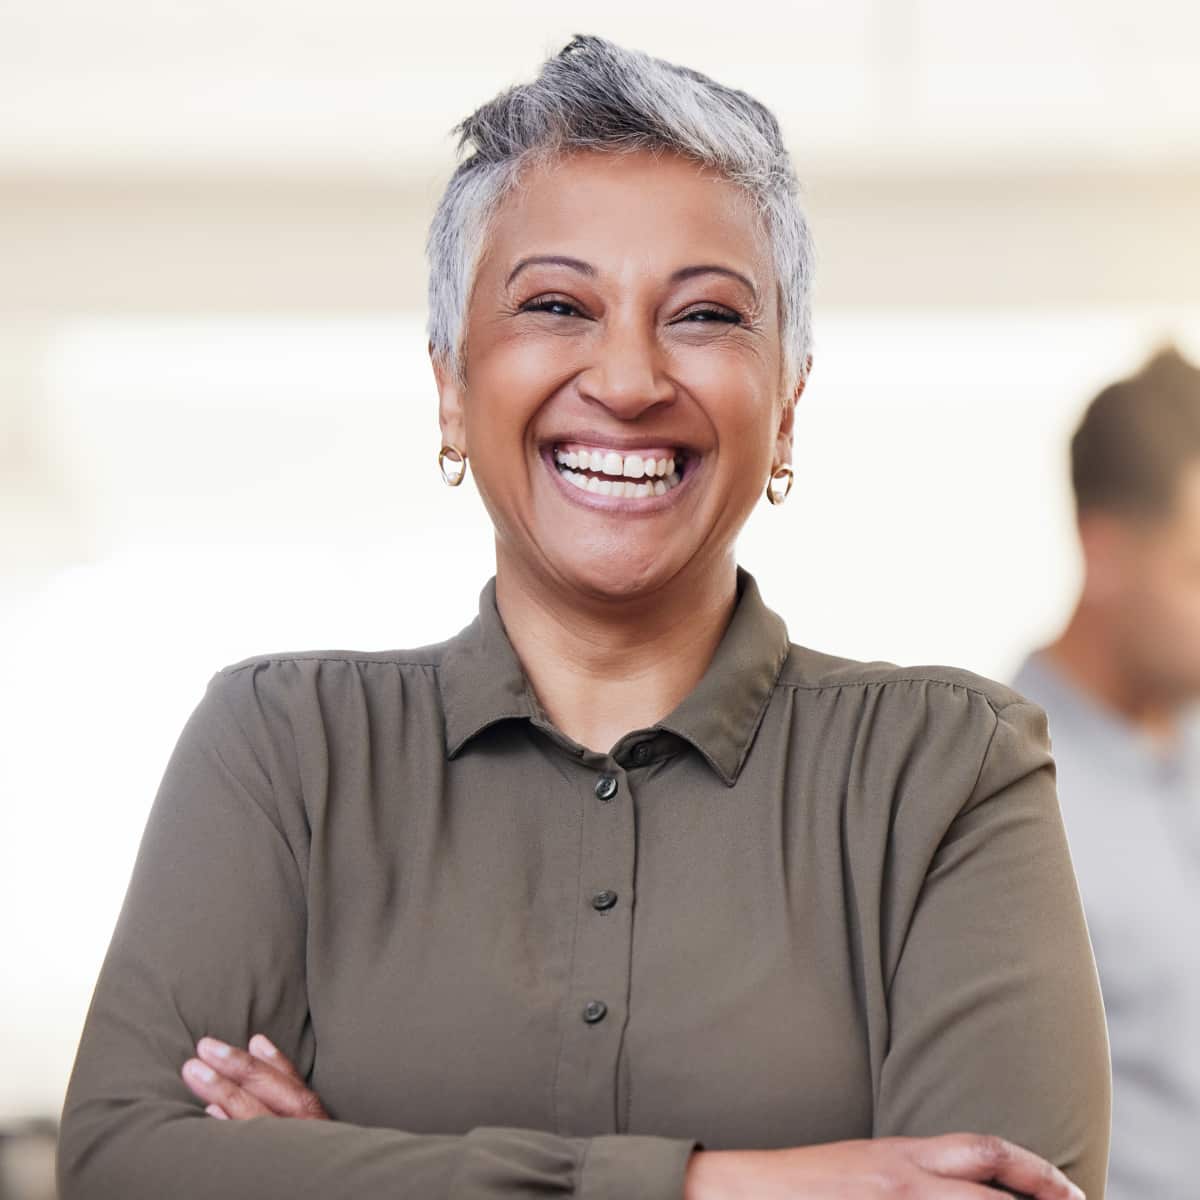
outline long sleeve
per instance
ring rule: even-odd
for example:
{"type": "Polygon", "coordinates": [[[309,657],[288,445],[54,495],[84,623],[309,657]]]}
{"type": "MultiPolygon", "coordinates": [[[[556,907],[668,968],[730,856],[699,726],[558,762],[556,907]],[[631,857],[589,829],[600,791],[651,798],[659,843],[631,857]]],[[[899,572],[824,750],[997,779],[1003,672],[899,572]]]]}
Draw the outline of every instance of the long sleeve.
{"type": "Polygon", "coordinates": [[[297,830],[280,816],[269,770],[229,694],[231,676],[218,672],[180,734],[151,809],[124,903],[91,1000],[62,1114],[57,1166],[61,1200],[231,1200],[312,1200],[461,1197],[626,1196],[679,1200],[690,1140],[615,1134],[578,1139],[527,1128],[484,1125],[459,1134],[410,1133],[389,1128],[266,1117],[241,1122],[213,1120],[183,1082],[178,1070],[205,1033],[244,1047],[255,1030],[267,1033],[307,1077],[317,1052],[306,986],[306,889],[295,849],[297,830]]]}
{"type": "Polygon", "coordinates": [[[999,707],[973,792],[953,818],[930,860],[902,937],[889,988],[890,1038],[876,1106],[875,1135],[926,1135],[957,1130],[999,1134],[1058,1164],[1093,1200],[1103,1199],[1107,1159],[1111,1088],[1107,1035],[1096,970],[1059,809],[1045,712],[1022,699],[999,707]]]}

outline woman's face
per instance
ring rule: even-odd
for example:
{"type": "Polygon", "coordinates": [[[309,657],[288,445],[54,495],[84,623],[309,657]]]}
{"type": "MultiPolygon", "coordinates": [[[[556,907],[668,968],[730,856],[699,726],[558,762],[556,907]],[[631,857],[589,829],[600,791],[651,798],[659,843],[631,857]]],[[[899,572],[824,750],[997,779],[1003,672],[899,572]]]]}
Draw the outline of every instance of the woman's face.
{"type": "Polygon", "coordinates": [[[702,581],[704,572],[729,566],[736,534],[761,495],[772,466],[790,460],[791,404],[785,404],[776,280],[766,240],[749,200],[737,186],[676,155],[578,153],[531,172],[498,211],[476,274],[466,317],[465,388],[458,387],[437,367],[444,439],[468,452],[473,475],[497,530],[498,568],[601,599],[647,595],[672,582],[702,581]]]}

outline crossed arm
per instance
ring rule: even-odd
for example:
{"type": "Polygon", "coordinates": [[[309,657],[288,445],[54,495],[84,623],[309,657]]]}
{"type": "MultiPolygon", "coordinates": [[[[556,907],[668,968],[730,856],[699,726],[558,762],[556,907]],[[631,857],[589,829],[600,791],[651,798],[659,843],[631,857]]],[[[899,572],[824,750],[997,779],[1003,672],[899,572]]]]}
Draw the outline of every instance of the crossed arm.
{"type": "MultiPolygon", "coordinates": [[[[1053,957],[1064,947],[1080,953],[1081,917],[1055,898],[1046,911],[1049,928],[1028,928],[1049,893],[1028,894],[1030,881],[1070,869],[1057,816],[1048,818],[1044,755],[1011,720],[981,776],[981,794],[934,865],[892,988],[897,1021],[884,1075],[880,1126],[874,1139],[780,1150],[706,1150],[687,1138],[625,1135],[566,1137],[541,1130],[486,1126],[461,1134],[417,1134],[332,1120],[304,1082],[315,1056],[304,968],[304,893],[287,843],[271,814],[271,796],[219,689],[211,689],[182,733],[152,810],[120,919],[94,995],[67,1098],[58,1150],[61,1200],[133,1200],[170,1195],[186,1200],[307,1200],[411,1195],[486,1200],[553,1194],[596,1200],[608,1195],[651,1200],[719,1200],[752,1193],[759,1200],[863,1200],[902,1193],[943,1200],[995,1195],[988,1182],[1045,1200],[1072,1200],[1080,1193],[1054,1165],[999,1138],[943,1130],[981,1127],[967,1109],[986,1111],[987,1080],[957,1077],[964,1044],[996,1018],[985,1006],[954,1008],[967,990],[989,984],[986,956],[1000,950],[1048,980],[1063,980],[1053,957]],[[964,881],[1024,871],[995,927],[966,927],[958,919],[964,881]],[[964,984],[935,978],[946,937],[977,939],[981,960],[964,984]],[[912,1065],[931,1056],[945,1087],[933,1097],[912,1065]],[[209,1080],[179,1073],[194,1047],[194,1061],[215,1072],[209,1080]],[[224,1054],[198,1034],[216,1029],[231,1048],[224,1054]],[[214,889],[209,865],[219,859],[228,885],[214,889]],[[274,1057],[255,1035],[266,1028],[280,1048],[274,1057]]],[[[1096,1006],[1055,1018],[1082,1028],[1056,1057],[1080,1077],[1065,1079],[1040,1066],[1030,1083],[1048,1120],[1041,1133],[1061,1164],[1076,1163],[1094,1200],[1102,1198],[1107,1080],[1100,1069],[1096,1006]]],[[[1044,1033],[1025,1047],[1023,1029],[996,1032],[997,1053],[1020,1052],[1032,1064],[1048,1048],[1044,1033]]],[[[1070,994],[1039,987],[1040,1003],[1060,1011],[1070,994]]]]}
{"type": "MultiPolygon", "coordinates": [[[[1018,1190],[1039,1200],[1082,1200],[1083,1193],[1053,1166],[1027,1150],[1000,1139],[972,1134],[921,1138],[897,1138],[838,1143],[780,1151],[696,1151],[685,1176],[683,1200],[733,1200],[736,1196],[852,1199],[909,1194],[925,1197],[963,1197],[988,1191],[973,1184],[993,1184],[1018,1190]]],[[[330,1120],[318,1095],[307,1087],[297,1068],[263,1035],[255,1034],[244,1051],[213,1038],[200,1038],[196,1056],[184,1063],[181,1074],[213,1119],[250,1120],[261,1116],[324,1121],[330,1120]]]]}

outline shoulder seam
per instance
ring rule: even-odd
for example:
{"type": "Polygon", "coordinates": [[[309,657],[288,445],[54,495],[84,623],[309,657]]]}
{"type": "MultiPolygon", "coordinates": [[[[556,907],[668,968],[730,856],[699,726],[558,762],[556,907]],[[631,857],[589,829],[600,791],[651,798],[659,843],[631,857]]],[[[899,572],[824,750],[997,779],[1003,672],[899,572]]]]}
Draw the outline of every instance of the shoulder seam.
{"type": "Polygon", "coordinates": [[[903,676],[894,678],[880,679],[852,680],[815,684],[808,684],[777,679],[775,686],[802,690],[815,691],[833,688],[860,687],[909,682],[921,682],[962,689],[980,696],[985,699],[994,712],[999,712],[1014,704],[1028,703],[1027,700],[1017,699],[998,704],[986,690],[966,684],[929,676],[903,676]]]}
{"type": "Polygon", "coordinates": [[[438,662],[422,662],[410,660],[361,658],[349,656],[329,656],[294,654],[295,655],[253,656],[251,660],[227,665],[218,669],[218,674],[228,675],[257,666],[275,663],[334,662],[361,665],[378,665],[392,667],[413,667],[430,668],[436,670],[442,665],[438,662]]]}

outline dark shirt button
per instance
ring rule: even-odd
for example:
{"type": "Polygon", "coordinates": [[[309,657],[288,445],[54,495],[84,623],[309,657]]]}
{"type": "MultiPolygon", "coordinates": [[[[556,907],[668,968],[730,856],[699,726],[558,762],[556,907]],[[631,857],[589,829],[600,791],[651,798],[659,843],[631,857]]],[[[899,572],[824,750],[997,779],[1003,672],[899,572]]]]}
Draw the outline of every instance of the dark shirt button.
{"type": "Polygon", "coordinates": [[[595,785],[595,795],[603,801],[610,801],[616,794],[619,786],[617,778],[612,775],[606,774],[600,776],[595,785]]]}
{"type": "Polygon", "coordinates": [[[651,750],[648,743],[642,742],[634,746],[632,753],[632,761],[637,765],[644,765],[650,758],[651,754],[651,750]]]}
{"type": "Polygon", "coordinates": [[[607,1012],[607,1007],[604,1002],[596,1000],[592,1000],[586,1003],[582,1011],[583,1020],[589,1024],[601,1021],[605,1016],[607,1012]]]}
{"type": "Polygon", "coordinates": [[[591,901],[593,907],[599,911],[605,911],[612,908],[616,903],[618,898],[616,892],[609,890],[603,890],[594,894],[591,901]]]}

